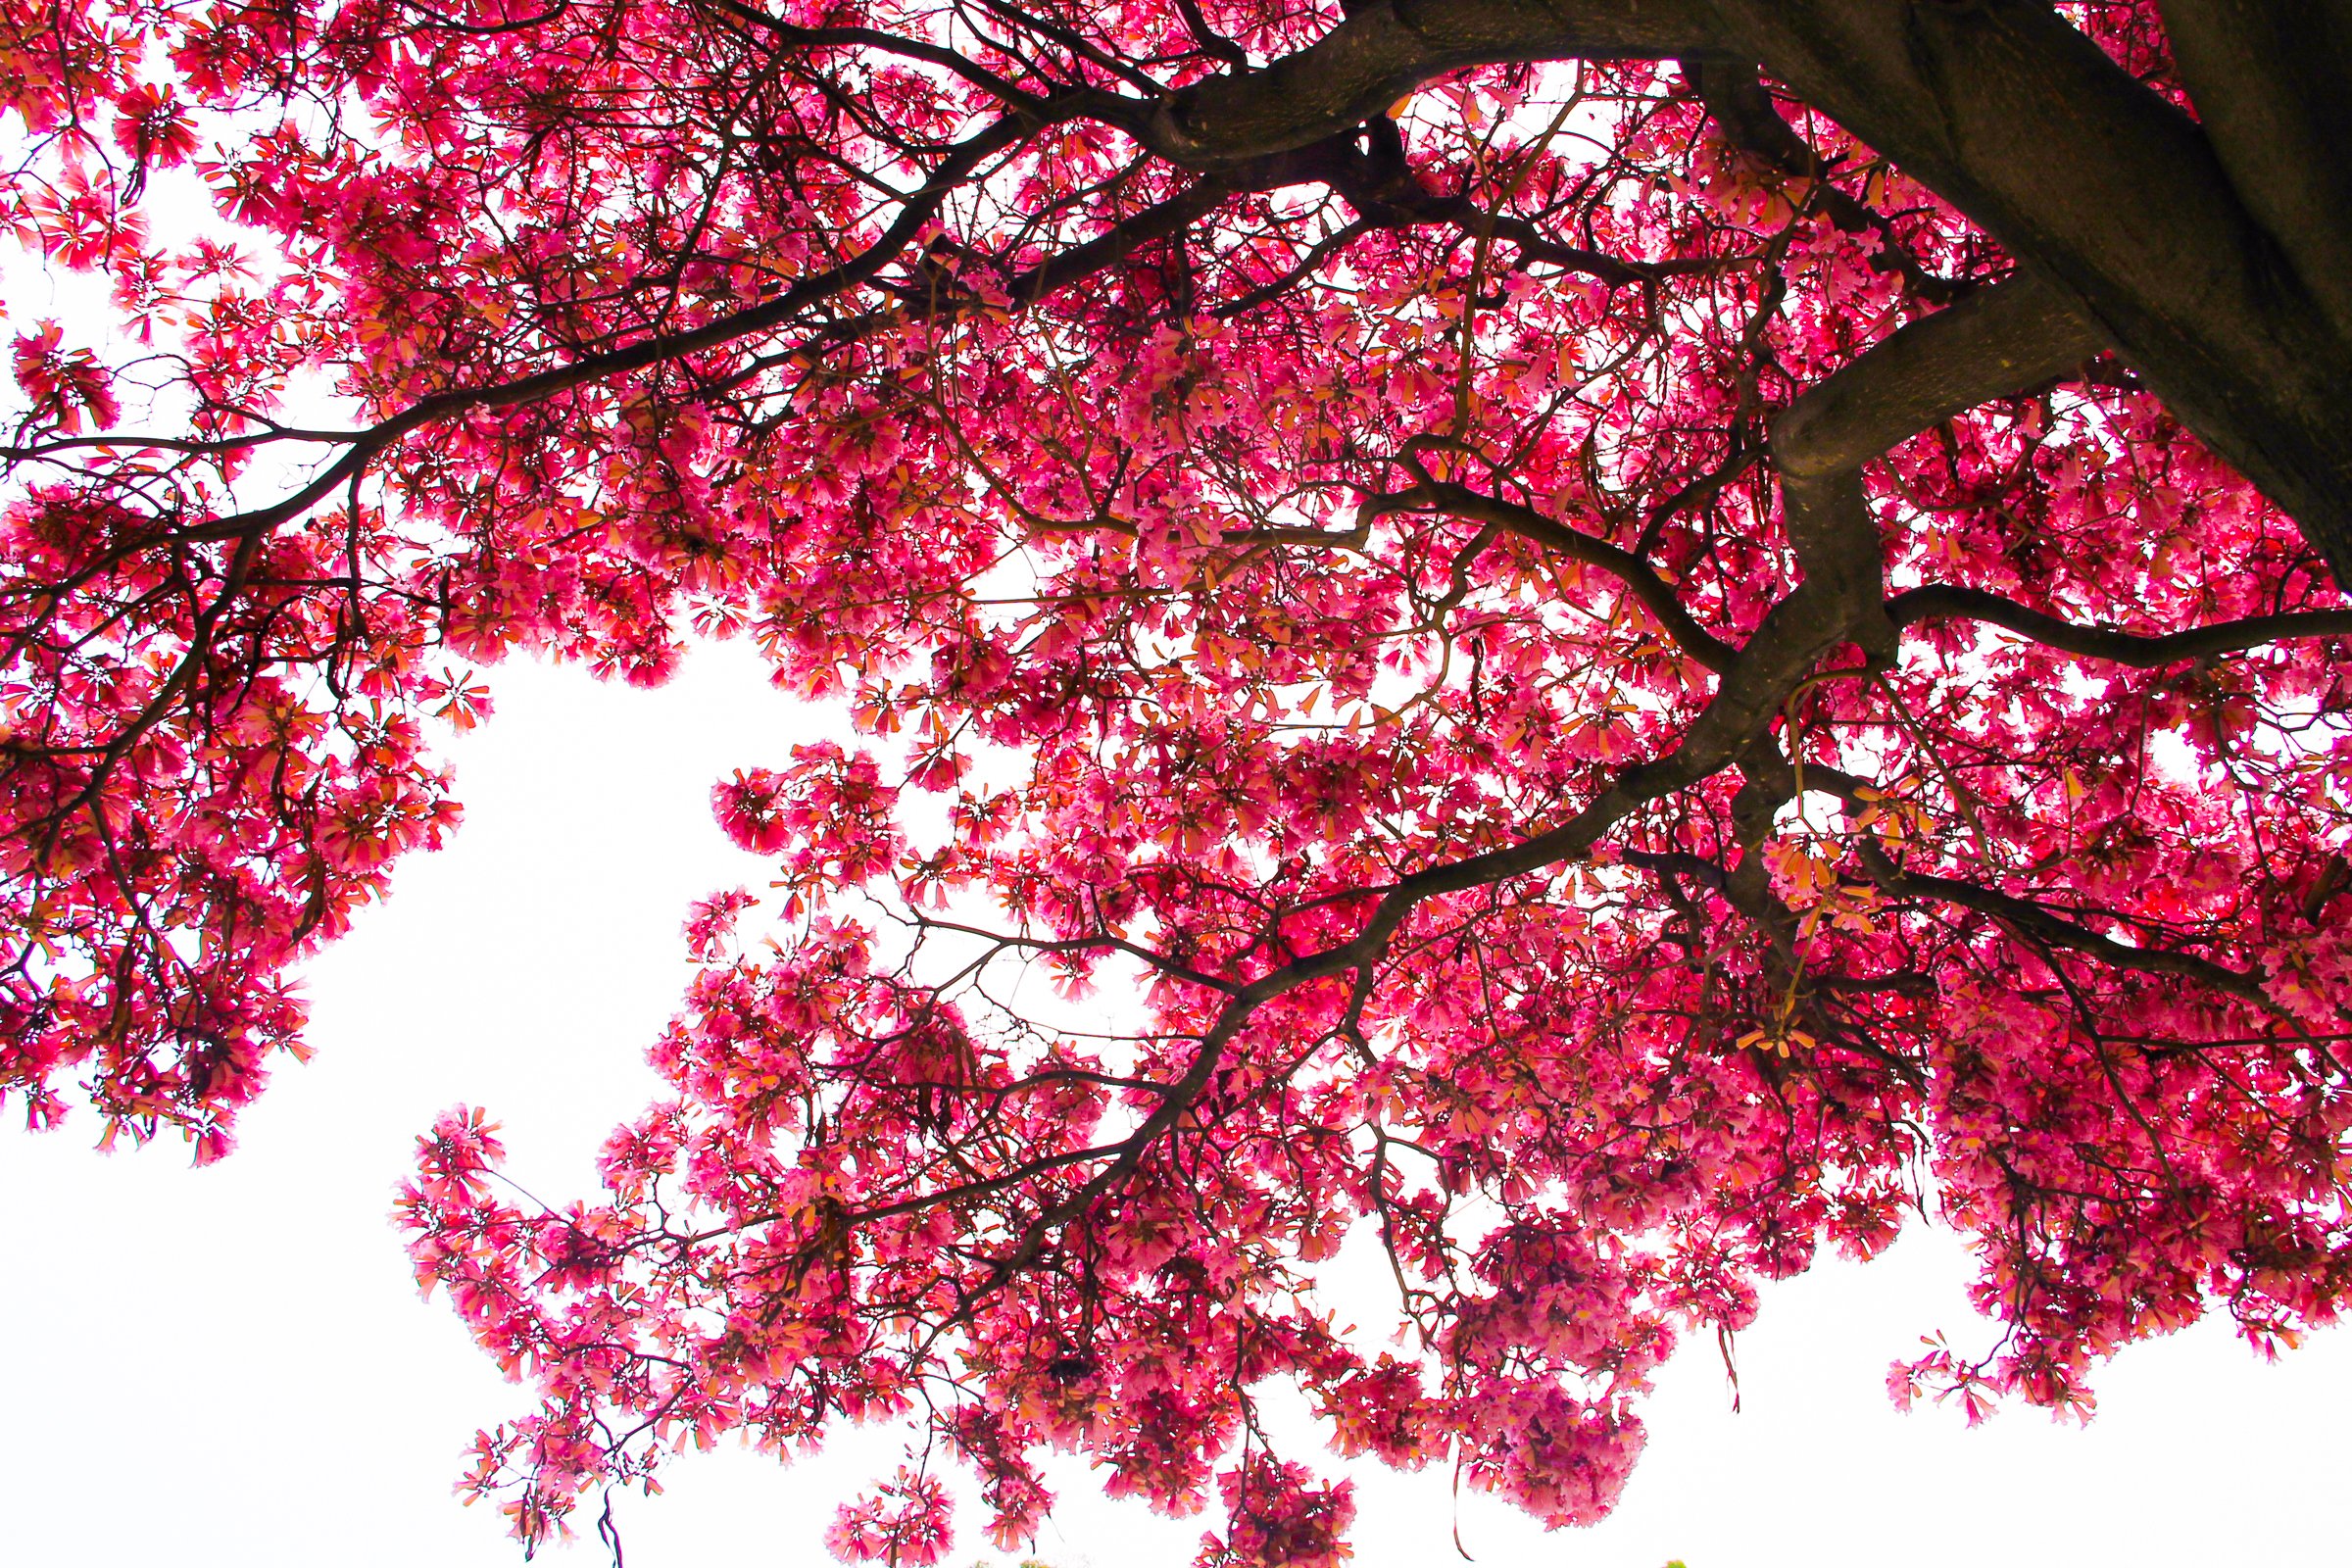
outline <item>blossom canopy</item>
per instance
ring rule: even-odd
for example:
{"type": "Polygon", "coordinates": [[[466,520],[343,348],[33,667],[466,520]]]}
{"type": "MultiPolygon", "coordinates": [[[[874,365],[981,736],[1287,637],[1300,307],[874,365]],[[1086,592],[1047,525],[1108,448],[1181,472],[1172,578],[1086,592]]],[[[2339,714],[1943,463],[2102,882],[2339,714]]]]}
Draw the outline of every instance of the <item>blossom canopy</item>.
{"type": "Polygon", "coordinates": [[[720,829],[773,867],[771,897],[725,889],[688,913],[689,996],[652,1054],[667,1092],[604,1147],[600,1196],[550,1209],[501,1183],[495,1123],[465,1107],[427,1132],[400,1208],[417,1272],[540,1402],[480,1443],[468,1483],[541,1542],[591,1493],[732,1432],[785,1453],[850,1420],[911,1419],[932,1446],[842,1512],[825,1540],[845,1559],[932,1563],[954,1548],[948,1469],[975,1476],[1001,1545],[1030,1539],[1052,1502],[1039,1456],[1083,1451],[1117,1494],[1210,1516],[1201,1563],[1317,1567],[1346,1559],[1352,1491],[1268,1440],[1265,1389],[1298,1390],[1339,1455],[1458,1470],[1554,1525],[1605,1514],[1642,1445],[1638,1401],[1680,1335],[1731,1333],[1825,1245],[1868,1256],[1923,1211],[1972,1234],[2000,1342],[1984,1357],[1934,1347],[1892,1388],[2086,1411],[2097,1359],[2220,1307],[2264,1348],[2334,1317],[2352,1289],[2352,35],[2341,19],[2195,0],[879,0],[0,1],[0,102],[16,116],[6,220],[71,312],[13,305],[0,559],[0,1089],[38,1126],[93,1114],[109,1136],[181,1132],[210,1159],[304,1022],[288,972],[458,816],[429,725],[487,716],[486,667],[525,652],[658,685],[694,639],[752,638],[788,690],[844,703],[861,740],[760,754],[711,789],[720,829]],[[1356,1334],[1317,1290],[1343,1249],[1377,1259],[1395,1320],[1356,1334]]]}

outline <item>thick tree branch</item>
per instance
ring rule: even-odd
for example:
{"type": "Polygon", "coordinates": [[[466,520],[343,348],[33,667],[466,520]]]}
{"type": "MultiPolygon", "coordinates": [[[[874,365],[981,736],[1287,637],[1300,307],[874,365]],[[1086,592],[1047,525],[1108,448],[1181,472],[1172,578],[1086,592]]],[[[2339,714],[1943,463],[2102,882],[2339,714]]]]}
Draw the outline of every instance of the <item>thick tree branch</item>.
{"type": "Polygon", "coordinates": [[[2070,622],[1981,589],[1935,584],[1904,591],[1888,601],[1886,615],[1899,628],[1938,618],[1970,618],[2002,627],[2037,643],[2067,653],[2140,668],[2154,668],[2185,661],[2234,653],[2278,642],[2308,637],[2352,637],[2352,611],[2311,612],[2256,616],[2162,635],[2134,634],[2070,622]]]}
{"type": "MultiPolygon", "coordinates": [[[[1203,80],[1153,106],[1104,93],[1096,109],[1171,161],[1204,170],[1309,144],[1357,124],[1413,85],[1451,69],[1484,62],[1579,57],[1753,61],[1954,204],[2058,288],[2187,423],[2297,520],[2343,582],[2352,582],[2352,335],[2311,290],[2257,215],[2302,200],[2295,176],[2275,176],[2242,197],[2201,127],[2133,78],[2041,0],[1908,5],[1873,0],[1472,0],[1468,3],[1368,5],[1311,47],[1260,70],[1203,80]]],[[[2326,61],[2301,69],[2305,99],[2334,78],[2326,61]]],[[[2341,167],[2341,152],[2322,151],[2316,161],[2341,167]]]]}
{"type": "MultiPolygon", "coordinates": [[[[1656,760],[1630,768],[1573,818],[1519,845],[1403,877],[1394,886],[1357,938],[1300,964],[1351,967],[1374,956],[1418,902],[1582,856],[1624,816],[1647,802],[1699,782],[1731,764],[1761,737],[1822,657],[1852,636],[1890,652],[1892,628],[1883,617],[1881,550],[1859,487],[1859,466],[1920,429],[2080,358],[2083,336],[2052,295],[2031,281],[2013,280],[1899,330],[1796,401],[1776,422],[1773,439],[1803,582],[1770,611],[1739,654],[1720,666],[1717,692],[1675,748],[1656,760]]],[[[1637,559],[1524,509],[1425,477],[1421,486],[1443,505],[1611,569],[1666,621],[1651,597],[1663,588],[1637,559]]],[[[1674,613],[1689,617],[1664,592],[1674,613]]]]}
{"type": "Polygon", "coordinates": [[[1966,5],[1893,4],[1884,0],[1718,0],[1727,41],[1960,209],[2058,288],[2187,424],[2293,516],[2344,582],[2352,582],[2352,344],[2304,287],[2236,189],[2200,126],[2121,69],[2042,0],[1976,0],[1966,5]]]}
{"type": "Polygon", "coordinates": [[[1875,660],[1891,659],[1895,634],[1878,606],[1860,607],[1881,592],[1882,550],[1861,481],[1861,466],[1910,436],[1988,399],[2040,379],[2082,358],[2093,341],[2051,291],[2023,275],[1982,291],[1952,307],[1908,324],[1798,398],[1774,420],[1770,448],[1778,466],[1787,526],[1807,581],[1853,604],[1850,627],[1875,660]]]}
{"type": "Polygon", "coordinates": [[[2161,0],[2168,39],[2203,129],[2240,197],[2290,261],[2298,282],[2321,302],[2340,333],[2352,338],[2352,11],[2338,3],[2284,6],[2254,0],[2161,0]]]}
{"type": "Polygon", "coordinates": [[[1719,54],[1723,30],[1708,0],[1393,0],[1361,7],[1314,45],[1259,70],[1217,76],[1186,88],[1152,109],[1136,104],[1115,113],[1156,154],[1192,168],[1212,169],[1270,153],[1304,146],[1363,122],[1417,85],[1448,71],[1479,64],[1541,59],[1662,59],[1719,54]]]}
{"type": "Polygon", "coordinates": [[[2077,367],[2105,347],[2098,333],[2068,306],[2056,289],[2022,272],[1907,324],[1792,403],[1774,422],[1771,449],[1784,476],[1809,480],[1859,467],[1911,436],[1994,398],[2036,385],[2077,367]]]}

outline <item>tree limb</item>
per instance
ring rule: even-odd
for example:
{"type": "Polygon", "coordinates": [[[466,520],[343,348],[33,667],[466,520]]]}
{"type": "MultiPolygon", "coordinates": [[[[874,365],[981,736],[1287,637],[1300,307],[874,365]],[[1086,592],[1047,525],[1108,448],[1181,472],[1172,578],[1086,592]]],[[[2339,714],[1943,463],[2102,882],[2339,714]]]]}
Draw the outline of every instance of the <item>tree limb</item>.
{"type": "Polygon", "coordinates": [[[1997,626],[2062,652],[2140,668],[2154,668],[2185,661],[2238,652],[2285,640],[2312,637],[2352,637],[2352,611],[2295,612],[2256,616],[2162,635],[2134,634],[2067,621],[1984,590],[1933,583],[1900,593],[1888,601],[1886,615],[1899,628],[1938,618],[1970,618],[1997,626]]]}

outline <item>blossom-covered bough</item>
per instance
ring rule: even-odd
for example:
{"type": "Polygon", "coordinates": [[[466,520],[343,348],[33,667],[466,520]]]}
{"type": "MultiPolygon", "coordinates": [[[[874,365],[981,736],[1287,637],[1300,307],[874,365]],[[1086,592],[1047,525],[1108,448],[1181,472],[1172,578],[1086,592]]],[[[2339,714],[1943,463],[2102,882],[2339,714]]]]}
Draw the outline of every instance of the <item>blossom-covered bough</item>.
{"type": "Polygon", "coordinates": [[[673,1092],[609,1143],[602,1199],[551,1212],[504,1188],[481,1112],[445,1118],[402,1205],[418,1270],[544,1404],[482,1443],[473,1482],[537,1542],[590,1493],[730,1431],[786,1451],[850,1419],[913,1416],[937,1452],[844,1511],[830,1541],[845,1556],[930,1562],[946,1547],[945,1460],[968,1466],[1008,1544],[1049,1507],[1039,1454],[1073,1447],[1162,1508],[1219,1503],[1203,1561],[1317,1564],[1344,1556],[1349,1493],[1269,1441],[1255,1403],[1270,1382],[1301,1389],[1340,1454],[1446,1463],[1553,1523],[1604,1513],[1642,1443],[1635,1402],[1679,1331],[1730,1332],[1824,1244],[1868,1255],[1924,1210],[1975,1237],[1995,1349],[1931,1352],[1894,1386],[2081,1409],[2097,1357],[2222,1306],[2264,1348],[2333,1316],[2352,1282],[2344,1129],[2351,1123],[2352,35],[2338,9],[2145,0],[379,0],[8,2],[0,57],[19,159],[7,216],[78,309],[46,320],[19,298],[0,624],[6,642],[0,1083],[41,1123],[85,1101],[109,1132],[184,1131],[209,1158],[302,1021],[286,973],[455,815],[422,723],[484,711],[474,668],[525,649],[654,684],[693,637],[754,637],[789,688],[845,697],[873,750],[753,757],[713,797],[722,825],[777,865],[764,944],[733,935],[754,900],[721,893],[688,922],[698,976],[655,1058],[673,1092]],[[1342,1333],[1314,1287],[1342,1245],[1379,1256],[1404,1335],[1342,1333]],[[1106,1037],[1017,992],[1037,970],[1105,996],[1106,1037]]]}

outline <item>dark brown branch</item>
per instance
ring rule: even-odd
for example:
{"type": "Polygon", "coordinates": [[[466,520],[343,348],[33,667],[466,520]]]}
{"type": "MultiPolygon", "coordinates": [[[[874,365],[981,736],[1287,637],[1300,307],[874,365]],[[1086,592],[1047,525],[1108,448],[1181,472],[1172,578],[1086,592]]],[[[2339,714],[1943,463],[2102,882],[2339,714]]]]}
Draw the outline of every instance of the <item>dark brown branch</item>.
{"type": "Polygon", "coordinates": [[[2296,519],[2343,583],[2352,578],[2352,334],[2314,299],[2255,214],[2278,203],[2258,191],[2242,198],[2199,125],[2121,69],[2044,0],[1984,0],[1942,5],[1855,0],[1394,0],[1364,7],[1313,45],[1263,69],[1204,80],[1154,104],[1104,92],[1091,112],[1126,129],[1161,158],[1205,171],[1310,144],[1363,122],[1410,87],[1454,68],[1505,60],[1660,58],[1755,63],[1963,211],[2045,280],[2203,437],[2296,519]]]}
{"type": "Polygon", "coordinates": [[[2352,14],[2339,4],[2278,7],[2235,0],[2162,0],[2167,38],[2204,131],[2241,199],[2289,260],[2299,282],[2320,301],[2342,333],[2352,337],[2352,14]]]}
{"type": "Polygon", "coordinates": [[[1993,398],[2037,385],[2078,367],[2102,349],[2103,340],[2050,286],[2023,272],[1979,290],[1950,307],[1908,323],[1791,404],[1773,423],[1772,451],[1784,477],[1811,478],[1858,468],[1907,438],[1993,398]]]}
{"type": "Polygon", "coordinates": [[[2187,425],[2295,519],[2344,583],[2352,576],[2352,341],[2301,284],[2195,121],[2127,73],[2045,0],[1973,0],[1967,4],[1898,4],[1886,0],[1716,0],[1711,9],[1741,54],[1951,203],[2052,284],[2187,425]]]}
{"type": "Polygon", "coordinates": [[[2115,968],[2190,980],[2274,1012],[2279,1011],[2256,978],[2195,955],[2127,945],[2061,916],[2036,902],[1957,879],[1899,869],[1877,846],[1866,839],[1857,845],[1857,857],[1874,881],[1890,893],[1929,898],[1985,914],[2042,945],[2082,955],[2115,968]]]}
{"type": "Polygon", "coordinates": [[[1198,0],[1177,0],[1178,11],[1202,52],[1239,70],[1248,70],[1248,55],[1242,48],[1208,24],[1198,5],[1198,0]]]}
{"type": "MultiPolygon", "coordinates": [[[[1819,154],[1780,116],[1753,66],[1704,60],[1685,62],[1682,69],[1731,144],[1784,175],[1820,181],[1825,172],[1819,154]]],[[[1915,296],[1935,304],[1948,304],[1963,292],[1953,281],[1930,270],[1902,244],[1889,220],[1841,189],[1823,180],[1814,199],[1837,226],[1849,233],[1874,232],[1882,243],[1870,263],[1877,270],[1900,273],[1915,296]]]]}
{"type": "MultiPolygon", "coordinates": [[[[1810,582],[1819,575],[1845,595],[1879,595],[1882,548],[1864,495],[1860,467],[1904,440],[1988,399],[2048,378],[2095,352],[2096,340],[2052,289],[2022,273],[1902,327],[1796,400],[1773,421],[1770,446],[1778,466],[1788,534],[1810,582]]],[[[1894,631],[1877,606],[1856,615],[1856,634],[1877,660],[1892,657],[1894,631]]]]}
{"type": "Polygon", "coordinates": [[[1646,562],[1616,545],[1566,526],[1526,506],[1482,494],[1461,484],[1423,477],[1410,491],[1374,499],[1384,505],[1422,503],[1458,517],[1492,523],[1551,553],[1601,569],[1619,580],[1645,607],[1667,634],[1693,660],[1720,674],[1738,657],[1732,648],[1695,622],[1668,585],[1646,562]]]}
{"type": "MultiPolygon", "coordinates": [[[[405,436],[437,420],[478,409],[510,408],[536,402],[584,385],[692,355],[780,326],[808,306],[869,281],[905,250],[952,190],[990,157],[1033,134],[1040,121],[1024,114],[999,122],[960,144],[923,187],[907,195],[901,213],[870,246],[850,259],[802,280],[774,299],[684,331],[664,334],[518,378],[433,394],[363,431],[342,458],[294,493],[270,506],[172,532],[174,538],[191,541],[241,538],[266,533],[298,516],[350,480],[405,436]]],[[[1077,117],[1075,98],[1055,113],[1056,120],[1077,117]]]]}
{"type": "Polygon", "coordinates": [[[1206,170],[1311,144],[1361,123],[1424,81],[1464,66],[1537,59],[1661,59],[1719,55],[1721,31],[1709,0],[1552,0],[1541,5],[1515,0],[1394,0],[1362,6],[1315,44],[1259,70],[1219,76],[1193,85],[1152,107],[1130,101],[1115,108],[1125,126],[1155,153],[1181,165],[1206,170]]]}
{"type": "Polygon", "coordinates": [[[1224,180],[1206,177],[1167,200],[1129,217],[1102,233],[1031,268],[1014,279],[1009,291],[1016,306],[1033,305],[1065,285],[1117,264],[1143,246],[1179,235],[1230,196],[1234,188],[1224,180]]]}
{"type": "Polygon", "coordinates": [[[2241,652],[2280,641],[2317,637],[2352,637],[2352,610],[2260,615],[2163,635],[2141,635],[2070,622],[1984,590],[1937,584],[1911,589],[1888,600],[1886,615],[1899,628],[1938,618],[1969,618],[1994,625],[2059,651],[2139,668],[2154,668],[2185,661],[2241,652]]]}

